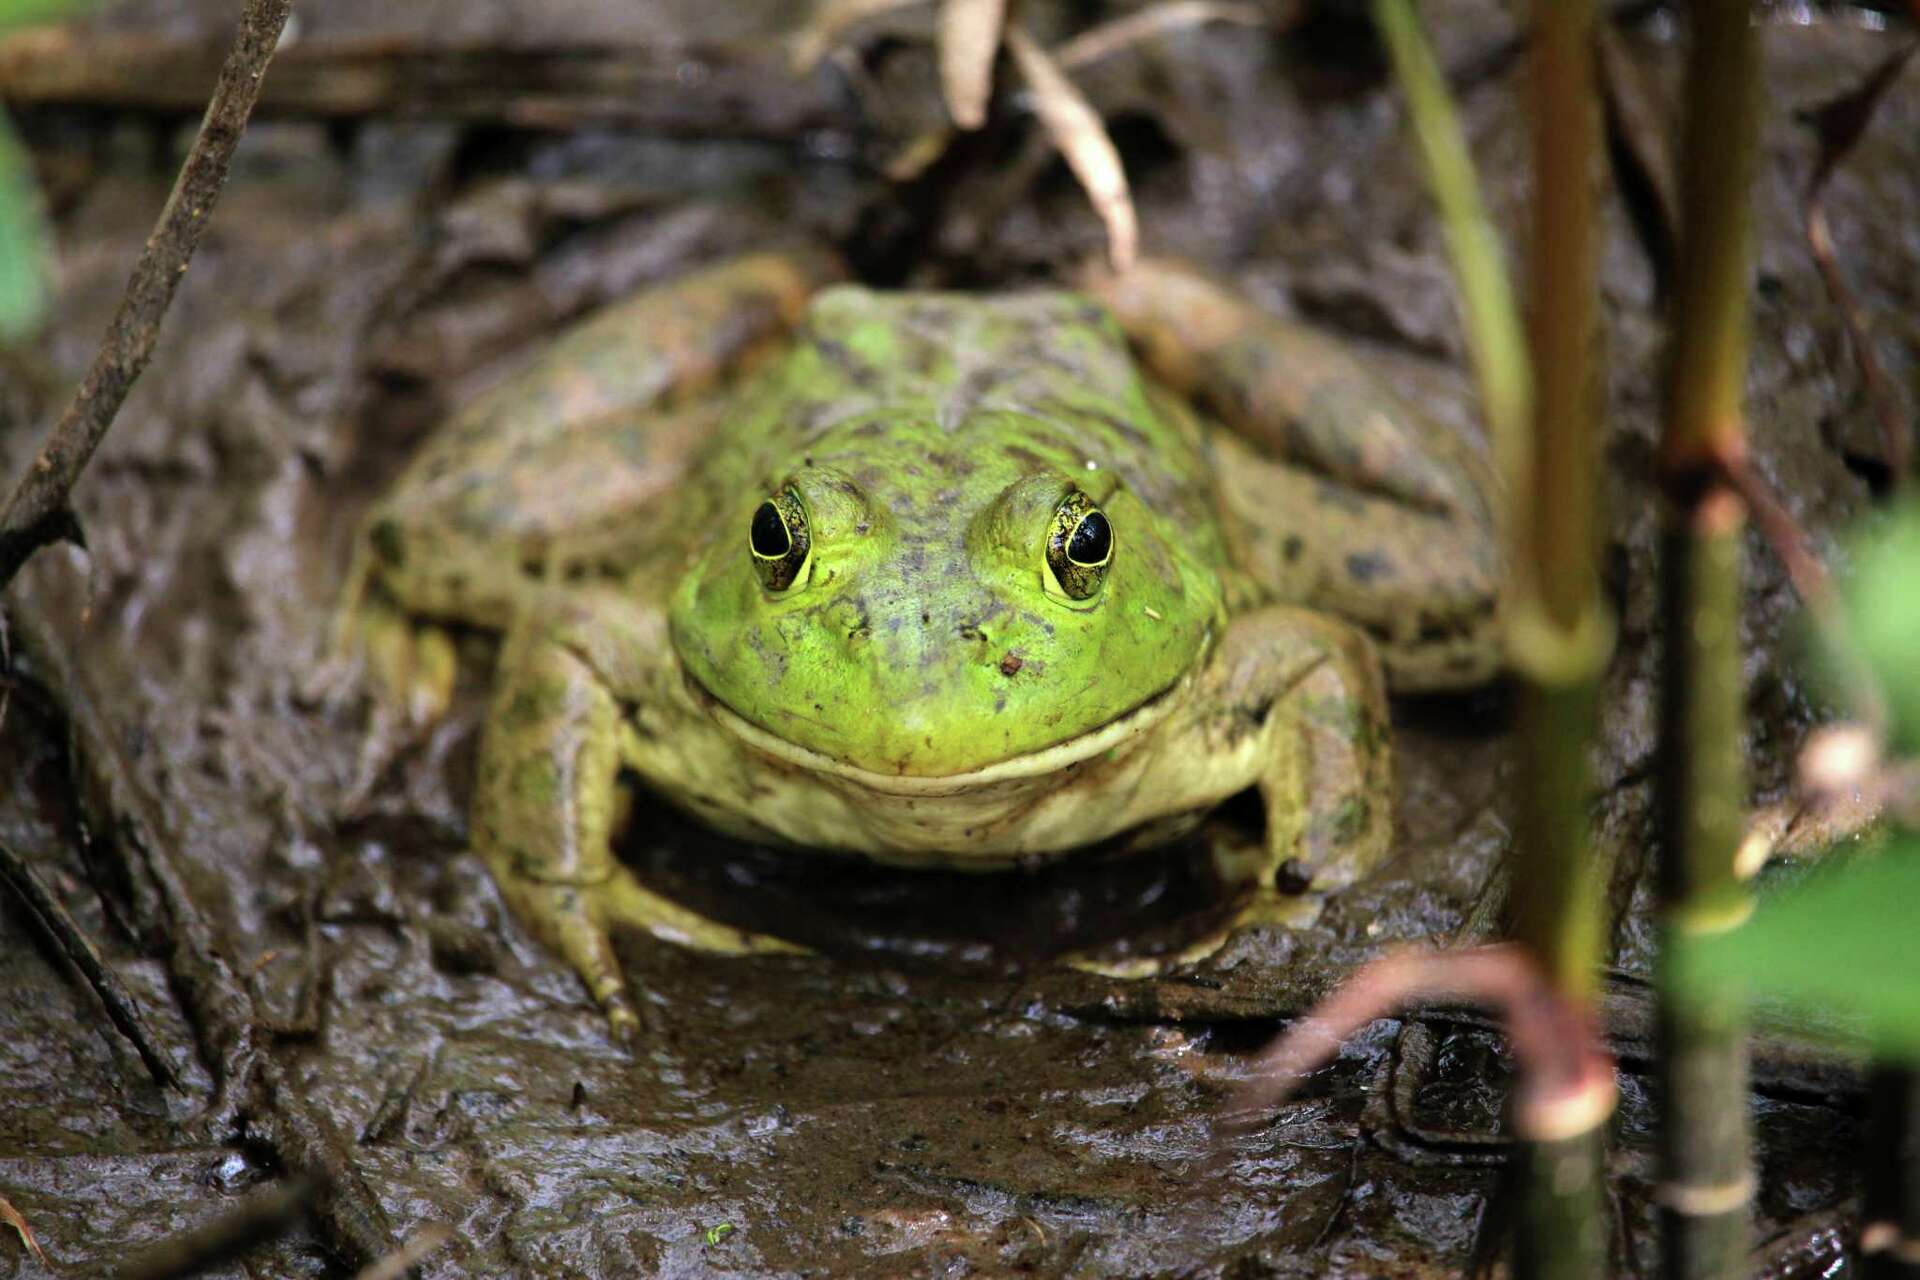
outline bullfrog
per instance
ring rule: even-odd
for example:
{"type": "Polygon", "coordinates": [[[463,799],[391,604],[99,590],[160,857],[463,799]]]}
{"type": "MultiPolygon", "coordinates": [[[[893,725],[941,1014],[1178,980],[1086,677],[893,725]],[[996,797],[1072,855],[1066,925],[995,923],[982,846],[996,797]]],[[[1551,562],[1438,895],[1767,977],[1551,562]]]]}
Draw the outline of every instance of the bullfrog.
{"type": "MultiPolygon", "coordinates": [[[[846,283],[824,252],[756,253],[691,271],[585,318],[438,428],[366,519],[345,618],[386,704],[428,721],[448,703],[456,664],[450,627],[484,628],[502,636],[478,757],[469,839],[517,916],[578,973],[619,1032],[638,1026],[609,930],[631,927],[686,946],[740,954],[792,944],[713,921],[645,886],[613,853],[629,777],[728,836],[906,866],[1004,870],[1098,846],[1147,854],[1240,793],[1256,793],[1265,829],[1218,849],[1221,868],[1253,886],[1233,924],[1287,918],[1374,868],[1390,849],[1393,797],[1386,692],[1471,686],[1494,671],[1497,569],[1488,468],[1479,452],[1396,396],[1336,338],[1266,313],[1189,266],[1150,259],[1122,275],[1090,273],[1075,287],[997,293],[881,292],[846,283]]],[[[1217,935],[1160,964],[1192,959],[1221,942],[1217,935]]]]}

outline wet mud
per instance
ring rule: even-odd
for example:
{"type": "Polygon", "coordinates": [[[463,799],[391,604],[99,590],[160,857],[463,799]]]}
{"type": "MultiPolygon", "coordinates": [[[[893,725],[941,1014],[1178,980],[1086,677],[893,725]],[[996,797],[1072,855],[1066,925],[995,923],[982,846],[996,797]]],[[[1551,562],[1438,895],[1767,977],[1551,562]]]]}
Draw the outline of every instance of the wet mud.
{"type": "MultiPolygon", "coordinates": [[[[1455,930],[1507,845],[1504,691],[1398,703],[1398,856],[1301,931],[1246,934],[1193,970],[1125,983],[1047,965],[1040,942],[1131,939],[1217,908],[1217,889],[1179,860],[1098,876],[903,877],[721,848],[694,826],[657,819],[627,856],[686,897],[794,921],[823,955],[719,961],[633,937],[618,940],[648,1027],[633,1054],[614,1045],[579,984],[512,921],[463,841],[478,707],[492,647],[466,637],[458,711],[360,796],[354,786],[365,707],[323,695],[324,646],[357,517],[429,427],[566,318],[697,262],[803,232],[839,245],[874,282],[971,287],[1048,279],[1099,245],[1099,229],[1064,170],[1017,117],[933,176],[892,185],[876,162],[931,114],[926,46],[885,34],[863,44],[865,130],[789,140],[660,137],[402,120],[325,123],[268,114],[250,134],[149,369],[75,495],[88,546],[42,552],[7,600],[15,675],[0,728],[0,836],[54,887],[145,1006],[185,1092],[163,1093],[18,902],[0,895],[0,1191],[32,1224],[58,1275],[103,1275],[133,1248],[216,1216],[302,1162],[334,1175],[312,1221],[209,1275],[341,1277],[428,1222],[454,1229],[421,1274],[549,1277],[867,1275],[1451,1276],[1474,1271],[1499,1233],[1505,1056],[1481,1017],[1443,1009],[1373,1027],[1277,1114],[1209,1165],[1210,1114],[1255,1047],[1355,963],[1395,943],[1455,930]],[[197,912],[199,944],[182,943],[181,901],[197,912]],[[227,992],[229,1019],[208,1024],[209,991],[227,992]]],[[[1328,325],[1379,360],[1402,389],[1474,429],[1442,250],[1397,103],[1362,27],[1325,17],[1281,36],[1198,29],[1093,65],[1083,80],[1127,152],[1150,249],[1190,256],[1240,281],[1264,305],[1328,325]]],[[[1656,272],[1629,205],[1613,203],[1604,272],[1611,358],[1608,587],[1620,624],[1593,805],[1623,911],[1608,1006],[1624,1073],[1611,1184],[1622,1272],[1655,1273],[1648,960],[1655,526],[1649,488],[1663,338],[1656,272]]],[[[1814,140],[1793,114],[1857,83],[1897,37],[1843,16],[1767,26],[1768,97],[1752,393],[1756,459],[1826,554],[1885,477],[1869,408],[1798,224],[1814,140]]],[[[13,469],[90,355],[185,144],[179,121],[130,110],[36,109],[22,118],[57,217],[59,305],[43,337],[0,375],[0,454],[13,469]]],[[[1763,1045],[1756,1073],[1761,1228],[1774,1276],[1833,1274],[1861,1099],[1850,1065],[1763,1045]]],[[[1829,189],[1834,233],[1904,395],[1919,387],[1920,65],[1829,189]]],[[[1429,8],[1501,221],[1521,226],[1524,145],[1507,11],[1460,1],[1429,8]]],[[[1756,801],[1779,795],[1794,745],[1824,712],[1794,672],[1796,601],[1757,539],[1745,621],[1756,801]]],[[[404,34],[548,43],[579,35],[563,12],[465,4],[444,31],[408,6],[315,6],[297,38],[404,34]]],[[[729,41],[769,41],[793,15],[772,4],[591,8],[594,40],[645,42],[705,18],[729,41]]],[[[224,5],[118,5],[101,22],[183,38],[221,29],[224,5]]],[[[1678,80],[1672,16],[1658,9],[1623,31],[1656,96],[1678,80]]],[[[0,1278],[48,1274],[0,1230],[0,1278]]]]}

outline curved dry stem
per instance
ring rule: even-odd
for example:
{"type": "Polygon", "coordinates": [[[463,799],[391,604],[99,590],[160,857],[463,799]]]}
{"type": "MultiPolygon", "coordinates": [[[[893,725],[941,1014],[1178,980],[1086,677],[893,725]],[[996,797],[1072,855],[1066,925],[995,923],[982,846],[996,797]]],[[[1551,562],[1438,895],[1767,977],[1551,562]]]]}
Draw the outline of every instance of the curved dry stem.
{"type": "Polygon", "coordinates": [[[1520,946],[1503,944],[1452,951],[1400,950],[1364,965],[1322,1002],[1298,1020],[1262,1054],[1252,1076],[1221,1110],[1230,1130],[1241,1128],[1269,1112],[1308,1074],[1331,1061],[1345,1040],[1369,1023],[1415,1001],[1455,1001],[1489,1006],[1500,1015],[1522,1075],[1514,1116],[1521,1136],[1533,1140],[1559,1140],[1596,1128],[1613,1110],[1614,1080],[1611,1059],[1601,1046],[1589,1011],[1556,992],[1541,968],[1520,946]]]}

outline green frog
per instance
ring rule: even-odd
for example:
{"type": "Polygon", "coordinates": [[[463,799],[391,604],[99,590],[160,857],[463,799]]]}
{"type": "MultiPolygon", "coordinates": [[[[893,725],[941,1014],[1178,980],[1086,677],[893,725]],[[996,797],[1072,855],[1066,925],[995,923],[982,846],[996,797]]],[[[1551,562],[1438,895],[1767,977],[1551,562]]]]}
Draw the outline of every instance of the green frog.
{"type": "MultiPolygon", "coordinates": [[[[439,428],[366,522],[346,618],[385,705],[425,722],[447,704],[456,667],[448,626],[483,627],[503,635],[472,800],[471,841],[519,918],[580,974],[619,1032],[638,1022],[608,931],[629,926],[687,946],[740,954],[791,945],[708,919],[643,885],[613,854],[626,775],[732,837],[921,867],[1007,869],[1095,845],[1146,850],[1191,830],[1228,797],[1257,791],[1265,831],[1218,848],[1222,870],[1253,886],[1235,923],[1292,919],[1382,861],[1393,829],[1386,691],[1470,686],[1494,672],[1497,570],[1488,469],[1481,455],[1393,394],[1336,339],[1268,315],[1193,269],[1160,260],[1058,289],[987,295],[873,291],[844,283],[825,254],[759,254],[702,268],[589,316],[439,428]]],[[[1156,965],[1192,959],[1223,940],[1220,934],[1156,965]]]]}

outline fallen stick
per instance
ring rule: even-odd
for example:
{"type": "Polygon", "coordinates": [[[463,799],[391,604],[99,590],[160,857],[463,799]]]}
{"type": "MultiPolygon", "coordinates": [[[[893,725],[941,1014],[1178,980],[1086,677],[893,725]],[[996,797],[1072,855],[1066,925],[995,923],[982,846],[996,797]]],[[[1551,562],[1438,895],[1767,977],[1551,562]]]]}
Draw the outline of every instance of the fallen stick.
{"type": "Polygon", "coordinates": [[[233,44],[222,66],[200,128],[157,223],[136,263],[119,307],[81,385],[67,409],[34,456],[0,514],[0,590],[4,590],[28,558],[43,545],[78,534],[69,505],[71,489],[112,424],[131,387],[149,361],[176,288],[191,259],[229,172],[231,160],[262,86],[263,77],[289,15],[292,0],[247,0],[233,44]]]}

